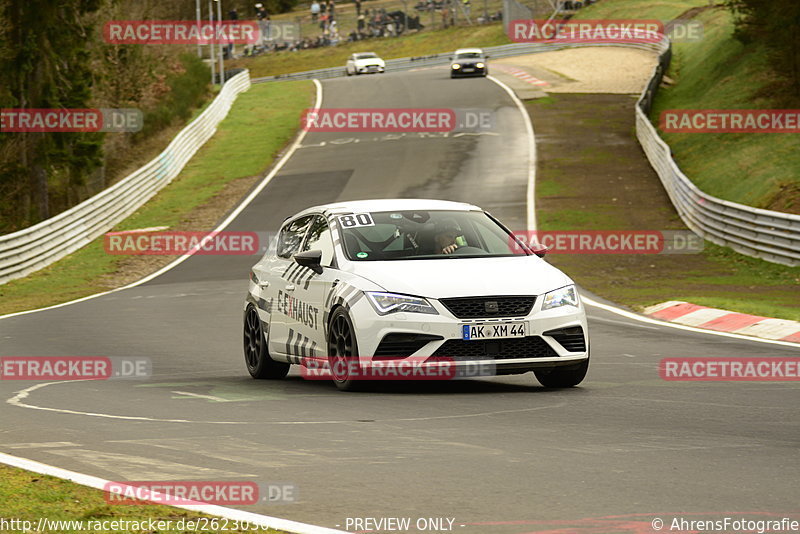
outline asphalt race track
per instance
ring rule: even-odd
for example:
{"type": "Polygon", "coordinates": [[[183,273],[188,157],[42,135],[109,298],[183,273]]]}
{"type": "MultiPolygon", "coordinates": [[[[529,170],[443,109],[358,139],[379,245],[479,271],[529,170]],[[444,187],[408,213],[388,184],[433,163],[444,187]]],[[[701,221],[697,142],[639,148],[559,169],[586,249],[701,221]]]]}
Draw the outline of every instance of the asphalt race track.
{"type": "MultiPolygon", "coordinates": [[[[696,513],[711,518],[738,513],[762,512],[778,516],[797,511],[800,425],[797,415],[798,383],[749,383],[665,382],[658,377],[657,362],[666,356],[799,356],[797,349],[644,323],[589,307],[592,361],[588,377],[578,389],[552,391],[540,387],[532,375],[418,385],[400,384],[353,394],[338,392],[331,383],[302,380],[296,370],[284,382],[252,381],[244,366],[241,344],[241,313],[252,256],[195,256],[149,283],[80,303],[0,321],[0,355],[148,357],[155,373],[149,381],[92,381],[49,383],[20,396],[16,392],[39,384],[0,380],[0,451],[111,480],[247,480],[296,484],[299,502],[241,507],[250,511],[336,528],[348,517],[451,517],[460,533],[529,532],[574,524],[574,531],[596,527],[597,518],[635,514],[648,523],[659,514],[696,513]]],[[[310,205],[347,199],[379,197],[428,197],[472,202],[484,207],[516,230],[526,227],[527,139],[520,111],[502,88],[488,79],[450,80],[444,68],[324,81],[323,107],[434,107],[488,108],[497,112],[497,131],[480,135],[309,134],[285,167],[226,230],[274,231],[287,215],[310,205]]]]}

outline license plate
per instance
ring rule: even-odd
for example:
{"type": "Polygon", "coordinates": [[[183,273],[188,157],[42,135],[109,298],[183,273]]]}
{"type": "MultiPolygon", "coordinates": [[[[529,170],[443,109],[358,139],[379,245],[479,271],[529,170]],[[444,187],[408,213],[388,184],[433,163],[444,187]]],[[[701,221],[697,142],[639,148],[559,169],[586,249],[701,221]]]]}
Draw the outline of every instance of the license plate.
{"type": "Polygon", "coordinates": [[[465,68],[464,67],[463,72],[474,72],[474,68],[465,68]]]}
{"type": "Polygon", "coordinates": [[[525,337],[525,322],[498,322],[500,323],[476,324],[466,324],[462,325],[462,340],[468,340],[494,339],[501,338],[508,338],[525,337]]]}

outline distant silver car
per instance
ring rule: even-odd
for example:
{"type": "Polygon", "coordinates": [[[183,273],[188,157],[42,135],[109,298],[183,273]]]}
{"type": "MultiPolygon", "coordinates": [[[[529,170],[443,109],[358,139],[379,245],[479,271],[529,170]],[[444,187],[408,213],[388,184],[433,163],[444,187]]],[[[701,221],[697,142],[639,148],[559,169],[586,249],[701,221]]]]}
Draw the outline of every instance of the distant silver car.
{"type": "Polygon", "coordinates": [[[348,59],[346,65],[346,73],[348,76],[368,73],[383,73],[385,70],[385,62],[374,53],[368,52],[366,53],[353,53],[348,59]]]}
{"type": "Polygon", "coordinates": [[[490,56],[485,55],[482,49],[478,48],[465,48],[456,50],[451,60],[450,68],[451,78],[473,76],[484,76],[488,75],[488,71],[487,60],[490,56]]]}

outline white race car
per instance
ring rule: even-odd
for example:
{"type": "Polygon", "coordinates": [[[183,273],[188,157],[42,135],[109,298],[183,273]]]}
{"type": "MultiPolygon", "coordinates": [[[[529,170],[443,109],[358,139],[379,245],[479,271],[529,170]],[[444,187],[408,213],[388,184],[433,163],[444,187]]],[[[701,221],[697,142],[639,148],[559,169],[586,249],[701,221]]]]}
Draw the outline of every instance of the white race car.
{"type": "Polygon", "coordinates": [[[385,61],[373,53],[354,53],[347,59],[345,71],[347,76],[368,73],[383,73],[385,70],[385,61]]]}
{"type": "Polygon", "coordinates": [[[459,369],[469,365],[492,369],[492,374],[515,374],[533,371],[540,383],[548,387],[571,387],[583,381],[589,365],[589,345],[585,312],[573,280],[537,256],[545,253],[525,246],[505,227],[481,208],[467,204],[434,200],[400,199],[344,202],[309,208],[287,219],[267,253],[251,270],[249,289],[244,308],[244,350],[247,369],[254,378],[285,378],[292,363],[301,365],[303,371],[320,365],[339,370],[331,375],[339,389],[354,389],[362,376],[341,361],[356,361],[360,369],[381,363],[411,359],[424,365],[439,366],[444,357],[459,369]]]}

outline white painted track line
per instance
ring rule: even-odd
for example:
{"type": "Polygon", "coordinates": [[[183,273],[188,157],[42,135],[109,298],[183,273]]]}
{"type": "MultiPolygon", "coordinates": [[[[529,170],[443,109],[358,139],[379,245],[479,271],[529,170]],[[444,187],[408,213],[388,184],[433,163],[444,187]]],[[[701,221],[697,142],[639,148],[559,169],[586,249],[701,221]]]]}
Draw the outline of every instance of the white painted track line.
{"type": "MultiPolygon", "coordinates": [[[[214,505],[175,506],[176,507],[240,521],[249,521],[250,523],[298,534],[335,534],[343,532],[331,529],[214,505]]],[[[0,463],[52,476],[102,490],[108,481],[95,477],[74,472],[22,458],[0,453],[0,463]]],[[[296,139],[278,162],[257,186],[222,223],[213,230],[215,232],[223,230],[243,211],[270,182],[292,156],[305,137],[307,131],[301,130],[296,139]]],[[[4,315],[0,317],[2,319],[70,305],[141,285],[172,269],[190,257],[190,255],[184,255],[157,271],[135,282],[122,287],[63,303],[43,308],[4,315]]],[[[319,109],[322,103],[322,87],[320,82],[315,79],[316,95],[314,109],[319,109]]]]}
{"type": "MultiPolygon", "coordinates": [[[[299,534],[341,534],[345,531],[336,530],[273,517],[215,505],[198,504],[196,505],[168,505],[173,507],[220,517],[241,522],[248,522],[253,525],[299,534]]],[[[103,491],[111,481],[75,472],[26,459],[0,453],[0,463],[41,474],[51,476],[103,491]]],[[[155,491],[151,494],[157,499],[163,496],[155,491]]],[[[126,488],[123,484],[114,482],[115,486],[126,488]]]]}

